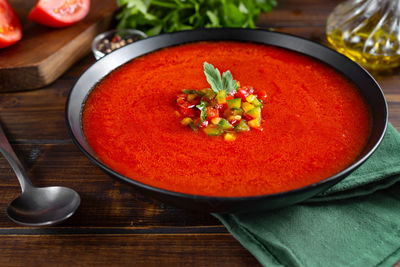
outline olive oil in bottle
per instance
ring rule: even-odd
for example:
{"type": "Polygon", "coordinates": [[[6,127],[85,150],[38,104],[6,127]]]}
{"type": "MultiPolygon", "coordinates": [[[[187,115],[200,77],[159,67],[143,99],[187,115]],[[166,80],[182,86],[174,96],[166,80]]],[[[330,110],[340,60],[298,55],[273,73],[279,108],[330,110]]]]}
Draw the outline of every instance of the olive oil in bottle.
{"type": "Polygon", "coordinates": [[[349,0],[338,5],[328,17],[326,32],[328,40],[334,49],[355,61],[370,71],[385,71],[400,66],[400,0],[349,0]]]}

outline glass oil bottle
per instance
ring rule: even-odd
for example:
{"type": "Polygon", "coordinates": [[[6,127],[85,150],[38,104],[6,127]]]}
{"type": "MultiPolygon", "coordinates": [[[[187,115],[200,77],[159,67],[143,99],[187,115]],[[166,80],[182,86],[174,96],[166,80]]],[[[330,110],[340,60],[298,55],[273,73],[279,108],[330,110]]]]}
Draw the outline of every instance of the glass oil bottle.
{"type": "Polygon", "coordinates": [[[328,17],[326,32],[328,41],[335,49],[358,63],[362,66],[371,71],[380,72],[400,66],[400,0],[348,0],[338,5],[328,17]]]}

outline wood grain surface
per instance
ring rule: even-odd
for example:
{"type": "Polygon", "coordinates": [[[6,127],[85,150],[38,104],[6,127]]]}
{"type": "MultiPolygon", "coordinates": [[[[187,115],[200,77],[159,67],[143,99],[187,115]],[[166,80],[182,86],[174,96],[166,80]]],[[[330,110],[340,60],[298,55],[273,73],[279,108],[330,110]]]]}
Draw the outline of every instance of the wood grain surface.
{"type": "Polygon", "coordinates": [[[12,46],[0,50],[0,91],[9,91],[33,89],[45,86],[51,83],[61,75],[77,61],[87,54],[90,50],[90,44],[95,36],[109,27],[116,4],[116,0],[92,0],[90,12],[85,19],[69,27],[58,29],[53,29],[28,20],[27,17],[30,10],[35,4],[37,0],[11,0],[10,3],[15,10],[21,22],[23,30],[23,36],[22,40],[12,46]]]}
{"type": "MultiPolygon", "coordinates": [[[[49,86],[33,91],[0,93],[0,120],[16,152],[23,162],[34,184],[38,186],[60,185],[74,188],[81,195],[82,203],[76,214],[62,225],[42,228],[22,227],[13,223],[7,218],[5,210],[9,202],[20,193],[18,182],[5,159],[0,156],[0,266],[260,266],[253,256],[239,244],[215,218],[208,214],[180,209],[144,196],[133,191],[131,186],[111,178],[96,167],[83,155],[73,143],[68,133],[64,117],[65,102],[69,92],[77,79],[94,61],[93,55],[88,54],[49,86]]],[[[261,15],[259,22],[260,27],[290,33],[320,42],[325,43],[325,22],[328,14],[341,0],[278,0],[279,6],[271,13],[261,15]]],[[[391,75],[375,77],[383,89],[389,103],[390,121],[396,128],[400,130],[400,76],[398,72],[391,75]]]]}

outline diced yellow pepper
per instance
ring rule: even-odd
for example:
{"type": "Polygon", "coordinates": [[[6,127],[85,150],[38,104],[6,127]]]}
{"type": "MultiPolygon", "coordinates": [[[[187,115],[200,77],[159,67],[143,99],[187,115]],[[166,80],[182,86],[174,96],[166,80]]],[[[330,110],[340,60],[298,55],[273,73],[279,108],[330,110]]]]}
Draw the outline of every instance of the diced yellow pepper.
{"type": "Polygon", "coordinates": [[[254,103],[253,102],[256,98],[256,96],[252,94],[250,94],[250,95],[246,97],[246,101],[250,103],[254,103]]]}
{"type": "Polygon", "coordinates": [[[197,96],[197,94],[188,94],[187,96],[187,100],[190,101],[194,100],[197,96]]]}
{"type": "Polygon", "coordinates": [[[237,121],[241,120],[242,116],[240,115],[232,115],[227,118],[229,122],[236,120],[237,121]]]}
{"type": "Polygon", "coordinates": [[[248,127],[249,126],[252,128],[259,128],[261,123],[261,120],[259,118],[255,118],[255,119],[248,121],[247,125],[248,123],[248,127]]]}
{"type": "Polygon", "coordinates": [[[230,141],[234,141],[236,139],[236,135],[232,133],[226,133],[224,136],[224,140],[230,142],[230,141]]]}
{"type": "Polygon", "coordinates": [[[247,102],[243,102],[245,103],[242,103],[242,110],[243,108],[244,112],[248,112],[250,110],[254,108],[254,105],[251,104],[247,102]]]}
{"type": "Polygon", "coordinates": [[[221,120],[221,118],[220,117],[216,117],[216,118],[211,119],[211,123],[215,125],[217,125],[221,120]]]}
{"type": "Polygon", "coordinates": [[[188,117],[184,118],[181,122],[181,124],[186,126],[187,125],[188,125],[192,122],[194,121],[190,118],[188,117]]]}
{"type": "Polygon", "coordinates": [[[216,94],[216,99],[218,104],[222,104],[226,103],[226,92],[224,91],[219,91],[217,95],[216,94]]]}
{"type": "Polygon", "coordinates": [[[174,112],[174,113],[177,117],[181,117],[181,114],[177,111],[174,112]]]}

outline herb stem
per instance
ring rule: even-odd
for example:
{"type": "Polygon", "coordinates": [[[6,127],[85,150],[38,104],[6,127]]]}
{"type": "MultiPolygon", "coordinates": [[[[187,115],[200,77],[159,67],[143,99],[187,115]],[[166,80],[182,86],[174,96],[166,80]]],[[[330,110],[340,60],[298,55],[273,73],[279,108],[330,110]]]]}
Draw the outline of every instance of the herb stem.
{"type": "Polygon", "coordinates": [[[152,0],[151,3],[152,4],[155,6],[167,8],[172,9],[180,9],[195,8],[192,5],[186,4],[168,3],[164,1],[152,0]]]}

